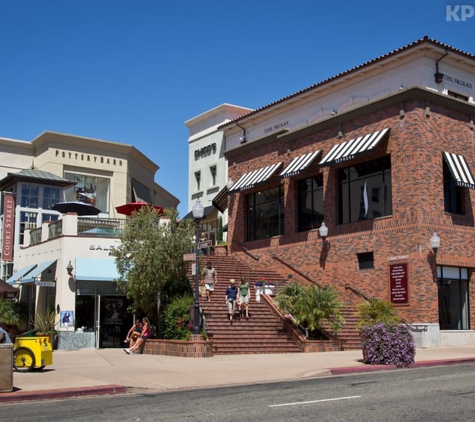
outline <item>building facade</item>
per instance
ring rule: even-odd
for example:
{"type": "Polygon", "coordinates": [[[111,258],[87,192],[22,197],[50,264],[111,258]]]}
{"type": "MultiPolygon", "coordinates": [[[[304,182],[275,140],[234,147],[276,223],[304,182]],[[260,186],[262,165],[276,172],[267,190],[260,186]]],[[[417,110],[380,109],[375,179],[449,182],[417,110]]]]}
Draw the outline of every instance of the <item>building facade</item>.
{"type": "Polygon", "coordinates": [[[226,147],[223,133],[217,130],[218,126],[237,118],[252,111],[251,109],[227,104],[223,104],[185,122],[189,132],[188,146],[189,154],[188,210],[191,211],[184,217],[192,217],[191,209],[198,198],[202,204],[205,212],[200,224],[202,235],[214,245],[217,245],[219,218],[224,227],[227,223],[227,212],[225,207],[213,204],[213,200],[221,193],[222,200],[227,204],[227,184],[228,180],[227,169],[227,163],[224,153],[226,147]]]}
{"type": "Polygon", "coordinates": [[[475,344],[473,293],[472,283],[475,265],[475,254],[471,245],[475,239],[474,216],[475,205],[474,182],[475,56],[426,37],[415,42],[222,125],[218,129],[224,132],[229,177],[234,182],[229,190],[228,250],[255,266],[271,266],[284,275],[335,287],[344,302],[355,304],[365,298],[375,297],[391,301],[399,315],[412,325],[417,345],[423,347],[463,344],[475,344]],[[324,240],[318,233],[323,221],[330,231],[324,240]],[[433,249],[430,240],[436,232],[440,240],[440,247],[433,249]],[[241,143],[244,132],[246,143],[241,143]]]}
{"type": "Polygon", "coordinates": [[[118,243],[117,235],[126,223],[126,216],[118,213],[116,207],[132,202],[143,201],[166,208],[177,208],[179,200],[154,181],[158,166],[131,145],[117,143],[46,131],[31,142],[0,139],[0,148],[3,153],[0,162],[2,201],[0,244],[2,253],[2,278],[10,284],[20,287],[20,299],[28,309],[28,322],[34,321],[36,315],[56,310],[61,348],[98,347],[119,346],[132,322],[132,316],[127,314],[127,302],[124,292],[117,289],[118,275],[113,258],[109,256],[110,249],[118,243]],[[52,209],[57,202],[76,202],[88,203],[101,211],[96,215],[79,216],[61,213],[52,209]]]}

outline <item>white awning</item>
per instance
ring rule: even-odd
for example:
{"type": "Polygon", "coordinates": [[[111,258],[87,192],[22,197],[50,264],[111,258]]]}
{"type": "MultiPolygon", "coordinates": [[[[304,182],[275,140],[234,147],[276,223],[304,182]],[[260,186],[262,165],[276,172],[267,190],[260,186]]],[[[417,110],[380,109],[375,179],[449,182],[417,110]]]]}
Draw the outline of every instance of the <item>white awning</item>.
{"type": "Polygon", "coordinates": [[[457,186],[466,187],[473,189],[475,189],[475,181],[465,160],[463,156],[452,153],[447,152],[443,152],[444,157],[446,162],[453,177],[456,182],[457,186]]]}
{"type": "Polygon", "coordinates": [[[375,132],[334,145],[328,153],[323,158],[319,163],[320,167],[336,164],[353,159],[363,154],[371,152],[378,144],[389,132],[390,128],[389,127],[379,131],[375,132]]]}
{"type": "Polygon", "coordinates": [[[269,180],[269,179],[281,165],[282,163],[280,162],[275,164],[255,170],[251,172],[247,173],[240,177],[238,181],[232,186],[229,192],[241,191],[253,188],[269,180]]]}
{"type": "Polygon", "coordinates": [[[286,168],[279,174],[279,178],[285,178],[294,176],[299,174],[305,171],[314,160],[321,152],[323,150],[317,150],[317,151],[302,155],[294,158],[286,168]]]}
{"type": "MultiPolygon", "coordinates": [[[[35,282],[37,277],[42,277],[42,273],[50,269],[51,266],[56,263],[56,259],[51,261],[47,261],[39,264],[31,271],[24,277],[22,278],[21,282],[22,284],[35,282]]],[[[43,278],[46,280],[52,280],[55,278],[53,273],[51,269],[49,272],[49,276],[43,278]]]]}
{"type": "Polygon", "coordinates": [[[6,280],[7,283],[11,285],[17,282],[23,278],[26,275],[34,268],[38,265],[36,264],[32,264],[22,268],[16,272],[10,277],[6,280]]]}

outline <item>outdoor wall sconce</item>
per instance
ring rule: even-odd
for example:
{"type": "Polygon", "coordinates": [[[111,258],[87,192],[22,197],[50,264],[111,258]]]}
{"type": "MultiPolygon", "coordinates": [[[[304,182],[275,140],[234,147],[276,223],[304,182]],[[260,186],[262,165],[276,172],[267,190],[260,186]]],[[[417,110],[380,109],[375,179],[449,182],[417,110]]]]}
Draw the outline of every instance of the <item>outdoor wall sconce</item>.
{"type": "Polygon", "coordinates": [[[326,239],[328,235],[328,228],[324,222],[322,221],[321,225],[319,229],[319,234],[322,239],[322,243],[324,248],[326,249],[330,249],[330,241],[329,243],[326,239]]]}
{"type": "Polygon", "coordinates": [[[440,238],[437,232],[433,232],[433,234],[430,239],[430,243],[435,257],[436,256],[437,256],[438,249],[440,248],[440,238]]]}
{"type": "Polygon", "coordinates": [[[227,188],[229,191],[232,187],[234,183],[232,179],[230,177],[227,182],[227,188]]]}
{"type": "Polygon", "coordinates": [[[73,275],[73,269],[74,269],[71,263],[71,261],[69,261],[67,268],[66,266],[67,273],[71,278],[73,275]]]}

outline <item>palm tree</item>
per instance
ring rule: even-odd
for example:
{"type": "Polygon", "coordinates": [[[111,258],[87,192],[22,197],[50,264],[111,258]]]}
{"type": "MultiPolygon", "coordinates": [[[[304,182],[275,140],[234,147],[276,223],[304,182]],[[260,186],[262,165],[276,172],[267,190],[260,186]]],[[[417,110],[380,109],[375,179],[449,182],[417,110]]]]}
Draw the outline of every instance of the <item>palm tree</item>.
{"type": "Polygon", "coordinates": [[[385,300],[379,299],[373,297],[373,298],[360,303],[357,307],[359,314],[361,318],[357,324],[357,329],[360,329],[365,326],[370,326],[380,322],[385,324],[400,323],[401,320],[392,307],[390,302],[385,300]]]}
{"type": "Polygon", "coordinates": [[[282,292],[277,295],[276,300],[279,308],[285,314],[290,314],[295,324],[300,326],[305,330],[307,339],[309,331],[322,330],[327,324],[333,332],[337,333],[342,327],[345,321],[340,310],[343,305],[338,299],[337,294],[331,285],[323,288],[313,285],[307,287],[294,283],[288,283],[282,292]]]}

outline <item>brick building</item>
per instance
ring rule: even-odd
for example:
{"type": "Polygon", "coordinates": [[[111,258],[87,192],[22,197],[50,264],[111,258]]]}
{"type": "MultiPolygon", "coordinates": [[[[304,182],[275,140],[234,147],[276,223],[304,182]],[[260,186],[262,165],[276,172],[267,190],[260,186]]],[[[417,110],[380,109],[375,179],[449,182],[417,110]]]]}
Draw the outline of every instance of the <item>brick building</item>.
{"type": "Polygon", "coordinates": [[[474,241],[475,175],[474,125],[475,113],[475,56],[426,37],[413,43],[219,126],[225,135],[229,177],[233,182],[228,198],[228,249],[256,267],[271,266],[283,274],[306,279],[321,285],[332,284],[338,291],[342,300],[355,304],[363,297],[376,297],[391,301],[399,315],[413,325],[417,345],[425,347],[475,343],[475,318],[473,282],[475,263],[474,241]],[[430,241],[435,231],[440,237],[440,247],[434,250],[430,241]],[[326,239],[320,238],[319,231],[323,221],[329,230],[326,239]]]}

